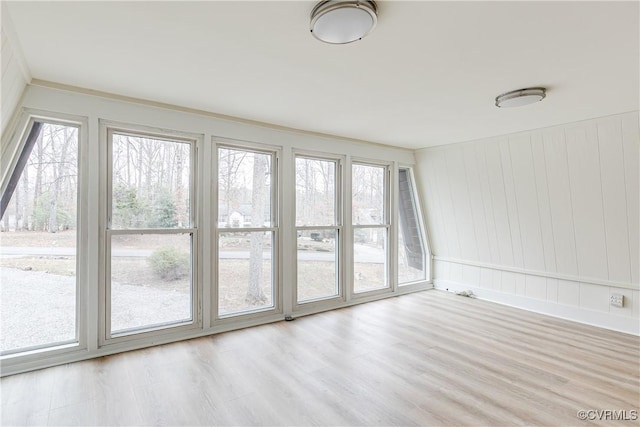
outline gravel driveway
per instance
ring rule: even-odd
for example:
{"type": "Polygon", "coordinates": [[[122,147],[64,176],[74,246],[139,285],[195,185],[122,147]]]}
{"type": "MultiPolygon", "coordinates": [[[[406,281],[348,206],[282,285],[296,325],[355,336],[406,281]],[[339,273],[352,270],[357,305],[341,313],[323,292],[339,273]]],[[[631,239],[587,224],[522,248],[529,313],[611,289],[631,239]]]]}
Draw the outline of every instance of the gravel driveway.
{"type": "MultiPolygon", "coordinates": [[[[19,269],[0,267],[0,350],[6,350],[75,339],[75,278],[36,271],[24,271],[19,269]]],[[[182,320],[191,316],[189,294],[169,289],[156,289],[152,287],[121,284],[115,282],[112,284],[113,304],[112,317],[114,330],[182,320]]]]}

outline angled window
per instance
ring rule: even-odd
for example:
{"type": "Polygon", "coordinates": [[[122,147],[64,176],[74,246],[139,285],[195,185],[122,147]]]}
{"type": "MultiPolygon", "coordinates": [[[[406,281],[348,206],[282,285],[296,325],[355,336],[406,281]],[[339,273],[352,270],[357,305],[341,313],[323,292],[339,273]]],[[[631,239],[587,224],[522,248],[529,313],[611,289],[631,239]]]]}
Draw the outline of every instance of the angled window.
{"type": "Polygon", "coordinates": [[[399,168],[398,219],[398,282],[400,286],[414,282],[426,280],[427,269],[424,232],[419,219],[419,213],[416,203],[416,195],[414,191],[414,186],[410,169],[406,168],[399,168]]]}
{"type": "Polygon", "coordinates": [[[0,218],[0,321],[0,351],[5,354],[78,342],[78,292],[77,263],[79,127],[71,125],[37,121],[32,123],[13,172],[3,187],[0,218]]]}
{"type": "Polygon", "coordinates": [[[217,153],[218,187],[218,225],[216,235],[218,248],[217,271],[217,317],[226,317],[271,309],[275,307],[276,259],[276,211],[275,152],[255,150],[229,146],[218,146],[217,153]]]}
{"type": "Polygon", "coordinates": [[[194,252],[196,233],[193,204],[195,141],[167,135],[160,136],[141,133],[108,129],[109,156],[107,240],[106,333],[107,339],[125,335],[192,324],[196,321],[195,316],[196,299],[194,289],[194,252]]]}
{"type": "Polygon", "coordinates": [[[388,210],[389,203],[388,184],[388,167],[371,164],[353,163],[352,168],[352,213],[353,235],[353,293],[360,293],[389,287],[388,272],[389,259],[388,242],[390,228],[388,210]]]}
{"type": "Polygon", "coordinates": [[[339,252],[342,229],[340,222],[338,160],[303,156],[299,154],[295,160],[295,190],[297,249],[297,286],[296,290],[297,302],[301,303],[334,297],[340,295],[340,272],[339,252]]]}

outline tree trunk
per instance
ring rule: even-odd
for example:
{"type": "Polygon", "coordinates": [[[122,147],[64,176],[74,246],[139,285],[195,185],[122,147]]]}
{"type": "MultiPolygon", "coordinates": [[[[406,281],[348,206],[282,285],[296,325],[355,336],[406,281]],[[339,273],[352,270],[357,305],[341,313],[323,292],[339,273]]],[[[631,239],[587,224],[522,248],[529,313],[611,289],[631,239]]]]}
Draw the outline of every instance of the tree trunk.
{"type": "Polygon", "coordinates": [[[54,164],[54,176],[53,189],[51,199],[49,217],[49,232],[54,233],[58,231],[58,223],[57,219],[58,205],[58,200],[61,188],[61,184],[65,170],[70,136],[68,127],[64,126],[63,139],[60,156],[54,164]]]}
{"type": "Polygon", "coordinates": [[[36,156],[37,161],[36,166],[36,175],[34,187],[33,209],[34,215],[34,220],[33,229],[37,231],[41,231],[44,227],[44,225],[38,221],[38,210],[39,198],[41,194],[42,190],[43,153],[42,140],[42,135],[44,134],[44,130],[40,132],[40,133],[37,139],[35,148],[36,148],[36,156]]]}
{"type": "Polygon", "coordinates": [[[19,191],[15,191],[13,197],[15,205],[15,231],[19,231],[19,226],[20,206],[20,196],[19,191]]]}
{"type": "MultiPolygon", "coordinates": [[[[267,300],[262,288],[263,250],[263,233],[259,232],[252,232],[250,242],[250,257],[249,262],[250,274],[246,298],[246,302],[253,305],[262,304],[267,300]]],[[[252,200],[252,227],[264,227],[263,220],[267,198],[265,182],[267,170],[266,159],[264,155],[259,154],[255,154],[254,158],[252,200]]]]}
{"type": "Polygon", "coordinates": [[[175,198],[178,226],[183,226],[188,219],[186,216],[186,208],[184,198],[183,184],[182,180],[183,168],[183,163],[182,148],[179,144],[176,150],[176,185],[175,198]]]}
{"type": "Polygon", "coordinates": [[[21,181],[22,187],[22,212],[21,210],[22,225],[21,229],[26,230],[30,229],[29,218],[29,175],[28,173],[29,167],[28,163],[24,168],[21,181]]]}

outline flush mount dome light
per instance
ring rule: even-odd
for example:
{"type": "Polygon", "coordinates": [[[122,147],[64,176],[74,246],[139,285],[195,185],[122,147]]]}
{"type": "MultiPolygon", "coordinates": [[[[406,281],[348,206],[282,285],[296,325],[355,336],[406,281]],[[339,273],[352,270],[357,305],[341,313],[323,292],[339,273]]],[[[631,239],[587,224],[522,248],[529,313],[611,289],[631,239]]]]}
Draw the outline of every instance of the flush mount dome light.
{"type": "Polygon", "coordinates": [[[313,36],[324,42],[334,44],[344,44],[353,42],[361,39],[373,30],[377,22],[377,7],[375,1],[335,0],[326,0],[317,4],[312,11],[311,15],[310,30],[313,36]]]}
{"type": "Polygon", "coordinates": [[[534,103],[540,101],[546,97],[546,89],[542,87],[536,87],[534,88],[528,88],[511,91],[500,95],[495,98],[495,105],[500,108],[517,107],[534,103]]]}

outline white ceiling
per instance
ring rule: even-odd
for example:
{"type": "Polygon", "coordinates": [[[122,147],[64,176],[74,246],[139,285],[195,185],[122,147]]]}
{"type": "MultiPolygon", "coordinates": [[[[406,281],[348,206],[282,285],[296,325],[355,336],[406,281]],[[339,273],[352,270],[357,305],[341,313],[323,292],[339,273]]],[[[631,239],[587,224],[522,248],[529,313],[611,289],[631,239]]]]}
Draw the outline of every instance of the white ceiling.
{"type": "Polygon", "coordinates": [[[314,1],[144,2],[6,2],[22,51],[33,78],[203,110],[295,128],[411,148],[426,147],[487,137],[639,109],[639,2],[420,2],[380,1],[378,26],[362,41],[346,45],[325,45],[309,35],[309,16],[314,1]],[[547,86],[549,96],[542,102],[518,109],[499,109],[492,105],[497,94],[529,86],[547,86]]]}

